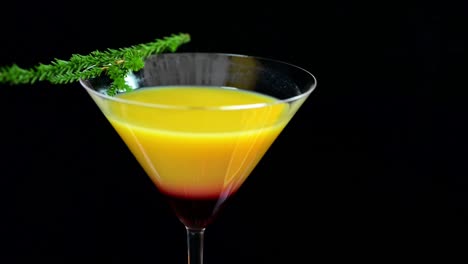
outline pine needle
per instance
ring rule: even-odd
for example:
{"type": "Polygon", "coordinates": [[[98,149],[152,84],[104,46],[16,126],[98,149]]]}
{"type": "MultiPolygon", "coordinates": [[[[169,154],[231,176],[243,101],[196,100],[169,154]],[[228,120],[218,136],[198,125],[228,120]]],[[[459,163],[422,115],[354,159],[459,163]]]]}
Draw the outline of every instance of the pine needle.
{"type": "Polygon", "coordinates": [[[108,92],[111,96],[120,90],[127,90],[129,88],[124,79],[129,72],[140,70],[144,65],[144,61],[149,55],[167,52],[175,52],[179,46],[190,41],[190,35],[185,33],[180,33],[157,39],[151,42],[118,49],[108,49],[104,51],[96,50],[87,55],[73,54],[68,60],[55,59],[48,64],[39,64],[31,68],[27,69],[22,68],[16,64],[4,67],[0,67],[0,83],[11,84],[9,85],[33,84],[39,81],[48,81],[53,84],[63,84],[75,82],[81,79],[88,79],[97,77],[104,73],[113,81],[111,87],[108,92]]]}

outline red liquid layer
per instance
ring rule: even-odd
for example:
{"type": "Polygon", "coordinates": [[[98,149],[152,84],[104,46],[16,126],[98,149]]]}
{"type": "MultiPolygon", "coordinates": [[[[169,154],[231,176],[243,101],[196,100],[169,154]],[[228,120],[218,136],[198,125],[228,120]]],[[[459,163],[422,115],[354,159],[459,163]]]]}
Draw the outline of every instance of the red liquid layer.
{"type": "Polygon", "coordinates": [[[164,194],[175,213],[179,219],[185,226],[190,228],[197,229],[206,228],[208,224],[212,222],[221,209],[226,203],[227,200],[229,200],[233,193],[232,193],[227,197],[218,197],[218,196],[199,198],[201,197],[178,196],[174,195],[164,194]]]}

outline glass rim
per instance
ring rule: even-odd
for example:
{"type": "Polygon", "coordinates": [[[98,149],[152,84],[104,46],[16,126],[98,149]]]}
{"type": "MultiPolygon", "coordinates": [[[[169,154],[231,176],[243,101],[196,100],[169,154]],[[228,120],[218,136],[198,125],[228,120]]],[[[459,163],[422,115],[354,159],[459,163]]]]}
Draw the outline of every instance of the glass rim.
{"type": "MultiPolygon", "coordinates": [[[[86,82],[89,79],[79,79],[80,84],[89,92],[104,99],[120,103],[145,107],[162,109],[185,110],[239,110],[265,107],[280,104],[286,104],[306,97],[314,91],[317,85],[317,79],[311,72],[297,65],[280,60],[258,56],[231,53],[211,52],[174,52],[170,53],[154,54],[150,56],[172,55],[197,54],[216,55],[228,57],[237,57],[252,58],[261,61],[266,61],[287,66],[295,69],[301,71],[311,77],[312,83],[307,90],[297,95],[283,99],[275,98],[275,101],[264,103],[242,104],[237,104],[218,106],[206,106],[184,105],[178,105],[164,104],[140,102],[135,100],[121,98],[104,94],[95,90],[89,86],[86,82]]],[[[158,87],[208,87],[231,88],[235,88],[237,87],[201,85],[195,85],[185,84],[183,85],[158,85],[158,87]]],[[[261,93],[260,94],[274,98],[275,97],[261,93]]]]}

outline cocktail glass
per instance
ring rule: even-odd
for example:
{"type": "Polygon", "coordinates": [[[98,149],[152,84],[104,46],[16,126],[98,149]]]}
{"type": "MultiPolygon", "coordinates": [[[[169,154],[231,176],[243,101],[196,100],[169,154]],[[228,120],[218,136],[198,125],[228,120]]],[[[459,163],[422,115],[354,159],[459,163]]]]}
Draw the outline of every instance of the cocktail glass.
{"type": "Polygon", "coordinates": [[[284,62],[263,58],[232,54],[210,53],[181,53],[154,54],[146,59],[144,68],[137,72],[129,72],[125,82],[132,88],[112,96],[107,93],[111,82],[106,76],[79,81],[115,129],[160,192],[166,197],[177,217],[185,226],[187,233],[188,264],[203,264],[204,231],[219,213],[228,200],[236,193],[277,137],[316,87],[316,78],[305,69],[284,62]]]}

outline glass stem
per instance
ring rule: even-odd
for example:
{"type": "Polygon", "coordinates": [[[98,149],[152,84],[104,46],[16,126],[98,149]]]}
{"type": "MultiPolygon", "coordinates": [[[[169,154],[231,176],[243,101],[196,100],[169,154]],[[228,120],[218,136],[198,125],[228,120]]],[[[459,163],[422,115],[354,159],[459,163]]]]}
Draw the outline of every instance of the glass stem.
{"type": "Polygon", "coordinates": [[[194,229],[187,227],[186,228],[187,234],[188,264],[203,264],[203,253],[204,237],[204,233],[205,229],[204,228],[200,229],[194,229]]]}

